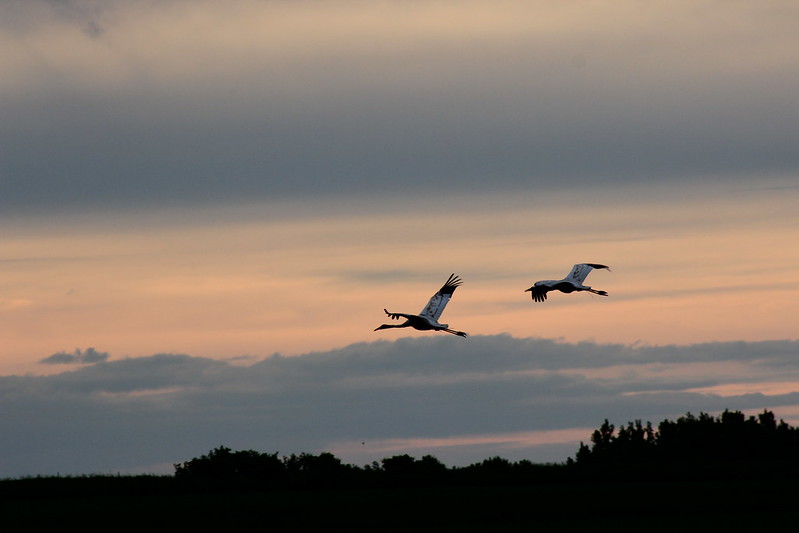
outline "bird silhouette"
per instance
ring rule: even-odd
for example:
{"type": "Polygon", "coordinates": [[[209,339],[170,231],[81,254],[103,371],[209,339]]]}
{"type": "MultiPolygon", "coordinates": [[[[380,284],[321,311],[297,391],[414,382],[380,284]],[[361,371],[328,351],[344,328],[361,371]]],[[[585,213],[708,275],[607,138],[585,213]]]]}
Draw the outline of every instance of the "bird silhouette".
{"type": "Polygon", "coordinates": [[[392,328],[400,328],[411,327],[417,330],[426,331],[442,331],[464,337],[468,334],[464,332],[450,329],[448,324],[442,324],[438,322],[440,317],[456,288],[462,284],[462,280],[453,273],[439,290],[432,296],[427,304],[419,314],[394,313],[390,312],[386,309],[383,310],[390,318],[395,320],[401,317],[406,319],[405,322],[398,324],[382,324],[373,331],[392,328]]]}
{"type": "Polygon", "coordinates": [[[560,280],[544,280],[538,281],[531,287],[525,290],[525,292],[531,292],[532,299],[537,302],[542,302],[546,300],[548,291],[557,290],[564,293],[570,293],[580,291],[585,291],[604,296],[608,295],[606,291],[596,290],[589,286],[583,285],[583,281],[593,269],[605,269],[610,270],[609,266],[593,263],[578,263],[573,266],[569,274],[564,278],[560,280]]]}

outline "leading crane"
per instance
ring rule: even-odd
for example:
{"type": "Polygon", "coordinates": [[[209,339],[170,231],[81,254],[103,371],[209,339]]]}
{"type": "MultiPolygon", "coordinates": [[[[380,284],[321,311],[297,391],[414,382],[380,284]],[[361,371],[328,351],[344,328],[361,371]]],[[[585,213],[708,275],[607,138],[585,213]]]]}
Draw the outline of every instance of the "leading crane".
{"type": "Polygon", "coordinates": [[[538,281],[531,287],[525,290],[525,292],[531,292],[532,299],[537,302],[544,302],[547,298],[547,292],[555,290],[565,293],[570,293],[580,291],[585,291],[602,296],[607,296],[608,292],[601,290],[595,290],[589,286],[583,285],[583,282],[590,272],[595,269],[605,269],[610,270],[608,266],[594,263],[579,263],[574,265],[568,275],[564,278],[560,280],[544,280],[538,281]]]}
{"type": "Polygon", "coordinates": [[[386,309],[383,310],[390,318],[396,320],[401,317],[405,319],[404,323],[394,324],[382,324],[373,331],[393,328],[400,328],[411,327],[418,330],[425,331],[431,330],[436,331],[442,331],[463,337],[467,336],[466,332],[450,329],[448,324],[443,324],[438,322],[440,317],[456,288],[462,284],[462,280],[453,273],[439,290],[432,296],[427,304],[419,314],[394,313],[390,312],[386,309]]]}

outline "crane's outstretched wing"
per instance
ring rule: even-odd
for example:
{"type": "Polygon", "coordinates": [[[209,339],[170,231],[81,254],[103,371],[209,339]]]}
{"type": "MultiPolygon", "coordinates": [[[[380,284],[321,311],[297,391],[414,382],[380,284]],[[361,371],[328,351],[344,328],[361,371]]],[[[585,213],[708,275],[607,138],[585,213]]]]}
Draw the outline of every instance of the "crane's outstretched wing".
{"type": "Polygon", "coordinates": [[[462,284],[462,280],[453,273],[439,291],[432,296],[424,309],[420,312],[420,316],[427,318],[437,323],[443,311],[450,299],[455,289],[462,284]]]}
{"type": "Polygon", "coordinates": [[[527,290],[531,292],[532,300],[538,302],[544,302],[547,298],[547,292],[551,289],[544,285],[539,285],[537,284],[527,290]]]}
{"type": "Polygon", "coordinates": [[[589,263],[582,263],[574,265],[571,271],[565,279],[581,285],[589,273],[594,269],[609,269],[609,267],[605,265],[589,263]]]}

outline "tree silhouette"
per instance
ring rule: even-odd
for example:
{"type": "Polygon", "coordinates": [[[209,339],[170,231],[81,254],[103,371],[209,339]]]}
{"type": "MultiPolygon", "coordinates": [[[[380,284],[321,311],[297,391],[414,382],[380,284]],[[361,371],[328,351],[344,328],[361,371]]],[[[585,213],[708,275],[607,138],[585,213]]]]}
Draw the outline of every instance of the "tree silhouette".
{"type": "Polygon", "coordinates": [[[382,481],[386,484],[393,486],[424,485],[432,485],[441,483],[447,477],[448,468],[433,456],[426,455],[419,460],[405,454],[382,459],[381,464],[382,481]]]}
{"type": "Polygon", "coordinates": [[[277,454],[261,453],[250,450],[232,452],[230,448],[221,446],[212,450],[207,454],[180,464],[175,464],[175,477],[181,479],[197,479],[223,481],[257,481],[274,486],[278,486],[284,482],[286,470],[282,461],[278,458],[277,454]]]}
{"type": "Polygon", "coordinates": [[[294,454],[283,458],[289,485],[294,488],[326,488],[346,486],[351,483],[358,470],[350,465],[344,465],[339,458],[328,452],[324,452],[317,456],[308,453],[294,454]]]}
{"type": "Polygon", "coordinates": [[[663,420],[655,431],[649,422],[644,426],[639,419],[620,428],[618,434],[614,434],[614,427],[607,420],[592,434],[590,447],[581,443],[574,460],[568,463],[583,468],[607,469],[615,468],[629,476],[633,473],[638,477],[649,475],[721,477],[783,476],[799,472],[799,431],[782,421],[777,423],[773,413],[766,410],[758,415],[747,417],[742,412],[725,410],[718,418],[705,413],[695,416],[689,413],[675,421],[663,420]],[[649,468],[646,473],[641,467],[649,468]]]}

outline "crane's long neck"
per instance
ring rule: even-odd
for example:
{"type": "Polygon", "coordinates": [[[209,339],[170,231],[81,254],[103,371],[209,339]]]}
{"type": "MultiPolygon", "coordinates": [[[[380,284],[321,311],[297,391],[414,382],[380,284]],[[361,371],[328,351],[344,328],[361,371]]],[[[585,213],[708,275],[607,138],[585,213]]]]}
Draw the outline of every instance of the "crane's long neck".
{"type": "Polygon", "coordinates": [[[376,328],[374,331],[376,331],[384,329],[397,328],[401,328],[408,327],[410,323],[406,322],[402,324],[384,324],[376,328]]]}

